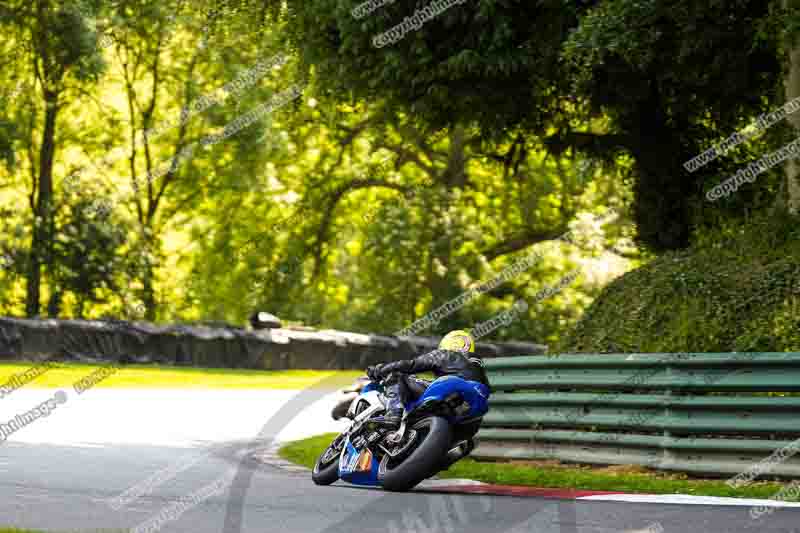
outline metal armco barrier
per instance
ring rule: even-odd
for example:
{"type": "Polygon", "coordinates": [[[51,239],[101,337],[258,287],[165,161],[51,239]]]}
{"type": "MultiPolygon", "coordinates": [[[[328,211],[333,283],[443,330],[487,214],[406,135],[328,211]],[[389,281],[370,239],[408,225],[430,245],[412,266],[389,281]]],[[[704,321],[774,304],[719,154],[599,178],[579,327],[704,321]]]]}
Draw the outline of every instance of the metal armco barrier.
{"type": "MultiPolygon", "coordinates": [[[[742,472],[800,437],[800,396],[771,396],[766,393],[800,393],[800,353],[677,353],[673,354],[567,355],[498,358],[485,361],[494,392],[474,456],[489,459],[555,459],[567,462],[608,465],[631,464],[656,469],[726,477],[742,472]]],[[[800,477],[800,456],[788,453],[782,462],[773,461],[760,477],[800,477]]]]}

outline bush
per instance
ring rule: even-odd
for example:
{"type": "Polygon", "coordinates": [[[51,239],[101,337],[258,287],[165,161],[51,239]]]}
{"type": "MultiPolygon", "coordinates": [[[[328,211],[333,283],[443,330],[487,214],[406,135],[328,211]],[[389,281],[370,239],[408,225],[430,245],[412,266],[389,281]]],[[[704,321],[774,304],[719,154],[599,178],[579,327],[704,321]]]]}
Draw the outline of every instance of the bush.
{"type": "Polygon", "coordinates": [[[561,352],[663,352],[800,351],[800,229],[797,218],[787,216],[758,217],[748,222],[728,223],[723,228],[699,233],[691,249],[666,254],[612,282],[596,300],[560,346],[561,352]]]}

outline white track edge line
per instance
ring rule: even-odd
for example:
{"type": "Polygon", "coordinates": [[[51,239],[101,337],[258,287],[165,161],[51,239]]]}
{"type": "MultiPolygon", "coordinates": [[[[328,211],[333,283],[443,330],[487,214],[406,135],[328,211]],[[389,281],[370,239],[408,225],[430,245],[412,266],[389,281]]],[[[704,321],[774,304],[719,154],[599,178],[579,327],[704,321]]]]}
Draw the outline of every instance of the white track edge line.
{"type": "Polygon", "coordinates": [[[777,500],[757,499],[748,499],[724,497],[701,496],[678,494],[653,495],[643,494],[611,494],[609,495],[596,495],[579,497],[578,500],[591,501],[614,501],[634,503],[649,503],[693,505],[740,506],[765,507],[787,507],[800,508],[800,502],[786,502],[777,500]]]}

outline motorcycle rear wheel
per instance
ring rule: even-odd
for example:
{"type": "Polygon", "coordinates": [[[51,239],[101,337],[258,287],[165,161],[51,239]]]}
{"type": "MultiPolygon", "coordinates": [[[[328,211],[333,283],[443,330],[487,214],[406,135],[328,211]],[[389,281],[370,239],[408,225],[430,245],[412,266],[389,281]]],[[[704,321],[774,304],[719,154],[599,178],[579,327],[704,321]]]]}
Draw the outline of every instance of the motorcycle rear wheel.
{"type": "Polygon", "coordinates": [[[422,435],[422,440],[410,454],[398,464],[394,465],[388,460],[382,479],[382,485],[385,490],[400,492],[409,490],[431,475],[431,474],[441,462],[444,455],[448,452],[452,437],[452,429],[449,423],[442,417],[432,416],[419,421],[412,426],[415,431],[422,435]]]}

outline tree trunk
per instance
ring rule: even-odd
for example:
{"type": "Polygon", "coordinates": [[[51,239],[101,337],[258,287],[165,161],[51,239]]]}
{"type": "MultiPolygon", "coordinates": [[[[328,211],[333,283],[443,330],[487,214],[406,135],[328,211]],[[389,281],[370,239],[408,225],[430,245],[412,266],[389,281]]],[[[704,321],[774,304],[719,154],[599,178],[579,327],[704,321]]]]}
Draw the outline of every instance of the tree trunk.
{"type": "Polygon", "coordinates": [[[35,207],[29,265],[27,279],[26,302],[26,316],[31,317],[39,316],[41,297],[41,267],[45,266],[49,273],[52,269],[52,239],[54,224],[52,209],[53,199],[53,182],[52,175],[55,150],[55,136],[56,120],[58,112],[58,94],[45,91],[45,119],[39,158],[38,193],[35,207]]]}
{"type": "Polygon", "coordinates": [[[155,239],[145,234],[144,239],[146,254],[147,258],[145,262],[142,274],[142,300],[145,308],[144,319],[150,322],[155,322],[157,311],[157,304],[155,290],[155,267],[151,258],[155,257],[154,248],[156,244],[155,239]]]}
{"type": "Polygon", "coordinates": [[[53,286],[48,304],[47,311],[49,317],[53,318],[57,318],[60,314],[63,297],[63,293],[61,289],[57,286],[55,280],[51,279],[51,283],[53,286]]]}
{"type": "MultiPolygon", "coordinates": [[[[787,102],[800,96],[800,49],[795,38],[787,43],[788,57],[788,70],[784,79],[785,87],[785,98],[787,102]]],[[[800,164],[795,158],[787,159],[785,166],[786,182],[786,199],[788,211],[793,214],[800,212],[800,164]]],[[[793,113],[788,115],[788,120],[796,131],[800,131],[800,114],[793,113]]],[[[783,0],[783,8],[795,8],[800,7],[800,0],[783,0]]]]}
{"type": "Polygon", "coordinates": [[[684,118],[680,115],[669,117],[665,109],[666,103],[657,88],[653,87],[648,99],[636,106],[635,111],[621,117],[625,130],[632,132],[626,143],[635,160],[639,176],[634,183],[634,216],[637,228],[638,239],[656,252],[685,249],[689,246],[693,225],[689,206],[692,198],[700,191],[698,175],[687,175],[680,163],[684,154],[680,140],[684,118]]]}
{"type": "Polygon", "coordinates": [[[449,149],[450,153],[447,168],[445,171],[443,180],[448,186],[465,187],[467,178],[465,149],[466,137],[465,127],[459,124],[453,127],[450,133],[450,144],[449,149]]]}
{"type": "Polygon", "coordinates": [[[143,275],[143,301],[145,308],[145,313],[144,320],[151,322],[155,322],[156,318],[156,309],[157,305],[155,297],[154,282],[154,269],[152,265],[148,264],[143,275]]]}

